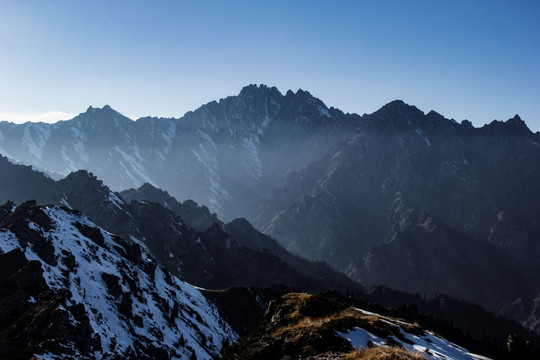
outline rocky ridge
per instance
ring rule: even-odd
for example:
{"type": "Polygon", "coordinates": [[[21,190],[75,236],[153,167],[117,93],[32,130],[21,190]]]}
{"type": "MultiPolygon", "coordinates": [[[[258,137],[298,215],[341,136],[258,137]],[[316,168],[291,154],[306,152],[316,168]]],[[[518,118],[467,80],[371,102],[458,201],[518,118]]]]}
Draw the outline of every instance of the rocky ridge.
{"type": "Polygon", "coordinates": [[[15,208],[12,202],[2,206],[3,214],[0,224],[0,249],[6,273],[2,273],[3,288],[0,303],[15,310],[5,314],[2,323],[3,358],[16,358],[18,350],[25,359],[30,355],[57,359],[64,358],[188,359],[192,357],[209,359],[218,354],[224,344],[235,340],[237,336],[227,323],[221,319],[216,310],[197,289],[181,281],[159,265],[143,244],[135,239],[125,240],[102,230],[78,212],[54,206],[38,206],[30,201],[15,208]],[[22,348],[16,344],[26,343],[22,348]]]}

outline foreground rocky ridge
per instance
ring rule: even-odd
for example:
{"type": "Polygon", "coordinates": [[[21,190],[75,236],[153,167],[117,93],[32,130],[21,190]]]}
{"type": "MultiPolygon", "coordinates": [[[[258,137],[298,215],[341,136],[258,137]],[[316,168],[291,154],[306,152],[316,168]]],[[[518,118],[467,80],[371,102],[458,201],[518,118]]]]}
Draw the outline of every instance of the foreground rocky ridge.
{"type": "Polygon", "coordinates": [[[9,309],[3,316],[0,343],[2,358],[29,358],[33,355],[54,359],[110,359],[114,358],[137,359],[188,359],[193,358],[210,359],[219,353],[224,344],[234,341],[238,337],[198,290],[174,277],[156,261],[140,241],[122,239],[102,230],[78,212],[60,207],[38,206],[30,201],[16,207],[11,202],[1,207],[0,232],[0,255],[5,272],[2,272],[2,297],[0,301],[4,310],[9,309]]]}

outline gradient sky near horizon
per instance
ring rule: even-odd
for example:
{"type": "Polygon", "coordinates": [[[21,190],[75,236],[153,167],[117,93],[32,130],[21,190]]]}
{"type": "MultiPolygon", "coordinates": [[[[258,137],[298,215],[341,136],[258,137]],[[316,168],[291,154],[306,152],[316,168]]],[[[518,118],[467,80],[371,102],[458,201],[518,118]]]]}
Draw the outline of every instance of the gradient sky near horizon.
{"type": "Polygon", "coordinates": [[[68,119],[92,106],[99,107],[108,104],[131,119],[146,116],[179,117],[207,102],[239,93],[242,87],[249,84],[276,86],[281,92],[303,88],[326,103],[347,112],[371,113],[390,101],[399,98],[425,112],[433,110],[458,121],[469,119],[477,126],[519,114],[533,131],[540,131],[540,1],[531,0],[513,1],[417,0],[375,1],[140,1],[136,0],[76,1],[0,0],[0,120],[22,122],[30,120],[51,122],[68,119]]]}

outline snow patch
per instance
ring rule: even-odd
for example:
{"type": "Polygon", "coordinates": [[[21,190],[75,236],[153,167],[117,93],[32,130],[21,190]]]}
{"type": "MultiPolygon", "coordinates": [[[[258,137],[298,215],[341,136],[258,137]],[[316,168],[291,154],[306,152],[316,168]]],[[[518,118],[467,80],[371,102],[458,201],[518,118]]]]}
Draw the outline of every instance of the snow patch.
{"type": "Polygon", "coordinates": [[[345,332],[337,332],[337,334],[350,342],[355,347],[360,349],[365,348],[371,345],[380,346],[388,346],[387,341],[397,342],[409,351],[423,353],[428,359],[479,360],[484,360],[489,359],[482,356],[471,353],[467,350],[436,335],[429,332],[425,332],[420,336],[411,334],[398,325],[401,324],[409,324],[405,322],[386,318],[374,313],[359,309],[356,309],[367,315],[376,316],[381,320],[397,328],[409,342],[402,341],[394,336],[387,338],[381,338],[362,328],[356,327],[349,331],[345,332]]]}
{"type": "Polygon", "coordinates": [[[423,132],[423,131],[418,128],[415,128],[415,132],[422,137],[425,141],[427,145],[427,146],[431,147],[431,144],[427,137],[423,132]]]}
{"type": "Polygon", "coordinates": [[[325,116],[323,117],[331,118],[331,116],[326,108],[320,107],[318,108],[320,116],[325,116]]]}
{"type": "Polygon", "coordinates": [[[118,197],[115,193],[111,192],[109,192],[109,201],[116,207],[120,209],[122,209],[122,205],[124,204],[124,201],[118,197]]]}

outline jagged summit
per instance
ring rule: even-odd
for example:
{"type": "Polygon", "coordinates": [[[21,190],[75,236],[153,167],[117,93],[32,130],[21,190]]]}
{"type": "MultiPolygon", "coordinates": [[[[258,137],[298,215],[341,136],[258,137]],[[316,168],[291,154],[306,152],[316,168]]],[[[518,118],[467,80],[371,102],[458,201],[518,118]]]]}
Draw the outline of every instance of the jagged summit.
{"type": "Polygon", "coordinates": [[[383,106],[383,108],[401,108],[411,106],[403,101],[404,100],[398,99],[396,99],[391,101],[390,102],[383,106]]]}
{"type": "Polygon", "coordinates": [[[86,112],[80,114],[71,120],[64,121],[63,124],[68,123],[68,124],[72,121],[82,121],[86,123],[93,124],[105,124],[109,123],[114,124],[119,124],[119,122],[125,125],[134,121],[118,112],[109,105],[104,105],[102,108],[89,106],[86,112]]]}
{"type": "Polygon", "coordinates": [[[88,108],[87,111],[93,112],[101,110],[102,111],[115,111],[109,104],[105,104],[104,106],[100,108],[101,107],[93,107],[91,104],[88,108]]]}
{"type": "Polygon", "coordinates": [[[100,108],[98,107],[89,106],[86,111],[86,113],[93,114],[94,114],[101,111],[104,112],[109,112],[113,111],[114,112],[118,112],[109,105],[107,104],[100,108]]]}
{"type": "Polygon", "coordinates": [[[87,170],[83,169],[75,171],[69,174],[65,179],[70,180],[79,181],[83,179],[95,180],[96,181],[100,183],[102,183],[102,181],[98,180],[96,176],[91,172],[87,170]]]}
{"type": "Polygon", "coordinates": [[[274,86],[268,86],[264,84],[257,85],[255,84],[251,84],[242,88],[239,94],[240,97],[252,97],[258,95],[258,96],[277,95],[282,96],[289,97],[293,96],[301,98],[310,98],[314,96],[311,93],[300,88],[295,92],[289,89],[284,95],[274,86]]]}
{"type": "Polygon", "coordinates": [[[507,120],[507,124],[510,125],[511,128],[518,129],[529,133],[533,133],[532,132],[528,127],[525,122],[521,119],[519,115],[516,114],[514,117],[507,120]]]}
{"type": "Polygon", "coordinates": [[[505,121],[494,120],[490,123],[481,127],[489,131],[502,132],[507,131],[520,133],[528,135],[534,134],[528,127],[525,122],[521,119],[519,115],[516,114],[515,116],[505,121]]]}
{"type": "Polygon", "coordinates": [[[252,97],[258,95],[269,95],[267,94],[283,96],[275,86],[270,87],[264,84],[257,85],[255,84],[251,84],[242,88],[239,94],[240,97],[245,97],[247,98],[252,97]]]}

